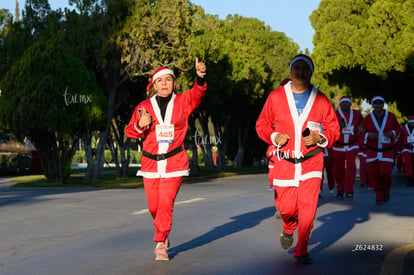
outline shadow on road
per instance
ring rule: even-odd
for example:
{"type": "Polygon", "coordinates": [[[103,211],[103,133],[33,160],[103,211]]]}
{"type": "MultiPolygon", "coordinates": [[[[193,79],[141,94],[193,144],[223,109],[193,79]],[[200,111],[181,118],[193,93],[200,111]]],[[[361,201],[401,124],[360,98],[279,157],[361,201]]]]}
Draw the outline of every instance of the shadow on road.
{"type": "Polygon", "coordinates": [[[182,252],[196,248],[207,244],[224,237],[243,230],[251,228],[257,225],[262,221],[273,216],[275,212],[275,207],[268,207],[259,210],[242,214],[237,216],[231,217],[232,221],[217,227],[206,233],[189,241],[176,246],[169,249],[170,259],[182,252]]]}
{"type": "Polygon", "coordinates": [[[0,207],[5,206],[9,206],[17,204],[24,204],[24,205],[42,202],[43,201],[51,200],[55,199],[47,196],[68,193],[77,193],[82,192],[97,191],[94,189],[44,189],[40,188],[36,189],[37,188],[29,189],[16,189],[4,188],[0,190],[0,207]]]}

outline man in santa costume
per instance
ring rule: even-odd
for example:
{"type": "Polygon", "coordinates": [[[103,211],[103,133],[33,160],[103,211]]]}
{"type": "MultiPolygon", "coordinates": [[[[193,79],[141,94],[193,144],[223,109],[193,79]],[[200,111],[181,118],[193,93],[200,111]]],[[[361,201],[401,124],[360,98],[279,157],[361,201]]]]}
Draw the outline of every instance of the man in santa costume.
{"type": "Polygon", "coordinates": [[[361,133],[364,139],[364,144],[366,144],[367,152],[366,164],[370,183],[373,187],[376,194],[376,203],[381,204],[390,200],[390,193],[392,178],[391,176],[395,157],[395,144],[397,136],[400,134],[401,127],[394,114],[385,109],[384,108],[385,99],[381,96],[374,96],[371,101],[373,109],[370,114],[363,119],[361,133]]]}
{"type": "Polygon", "coordinates": [[[310,82],[315,67],[310,57],[301,54],[294,57],[290,63],[290,82],[270,93],[258,119],[256,123],[256,129],[259,137],[267,143],[275,145],[276,149],[272,171],[273,184],[276,192],[275,202],[282,216],[283,224],[280,240],[283,249],[287,249],[293,244],[293,233],[297,229],[298,239],[294,252],[294,256],[300,264],[310,264],[312,261],[307,250],[309,238],[315,216],[323,168],[323,153],[321,148],[330,146],[339,138],[339,125],[333,108],[328,98],[314,87],[310,82]]]}
{"type": "Polygon", "coordinates": [[[141,162],[141,168],[136,175],[143,176],[144,184],[149,210],[153,218],[155,229],[154,240],[156,244],[154,251],[156,260],[168,261],[169,257],[167,251],[169,244],[168,236],[172,226],[172,217],[174,202],[182,182],[182,177],[189,175],[189,161],[183,145],[188,126],[188,117],[198,106],[202,100],[207,86],[205,81],[206,69],[205,64],[196,60],[196,71],[197,77],[193,87],[187,92],[180,94],[175,93],[177,85],[174,72],[168,68],[162,67],[155,71],[147,88],[148,98],[137,106],[125,131],[127,137],[135,139],[143,138],[143,152],[141,162]]]}
{"type": "Polygon", "coordinates": [[[409,116],[408,121],[402,128],[400,136],[398,140],[398,150],[401,154],[403,167],[402,167],[404,171],[408,181],[407,185],[410,186],[414,185],[414,116],[409,116]]]}
{"type": "Polygon", "coordinates": [[[353,198],[354,190],[354,185],[356,173],[356,159],[359,147],[359,140],[358,140],[361,122],[363,118],[360,112],[351,108],[352,102],[351,98],[347,96],[342,96],[339,101],[340,108],[336,112],[340,127],[341,134],[339,139],[333,144],[332,149],[334,156],[334,177],[337,184],[337,199],[343,199],[345,191],[346,194],[346,198],[353,198]]]}

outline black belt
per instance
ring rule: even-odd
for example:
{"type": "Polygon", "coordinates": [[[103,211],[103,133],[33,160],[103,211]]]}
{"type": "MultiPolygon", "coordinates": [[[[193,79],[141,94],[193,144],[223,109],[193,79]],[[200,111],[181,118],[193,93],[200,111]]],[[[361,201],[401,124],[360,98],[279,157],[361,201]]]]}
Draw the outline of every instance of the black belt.
{"type": "Polygon", "coordinates": [[[368,146],[367,145],[367,149],[377,152],[383,152],[388,151],[394,149],[394,146],[389,147],[380,149],[379,148],[375,148],[368,146]]]}
{"type": "Polygon", "coordinates": [[[152,154],[146,151],[143,151],[143,155],[148,158],[157,161],[164,160],[177,154],[183,150],[182,146],[181,146],[174,149],[167,153],[163,154],[152,154]]]}
{"type": "Polygon", "coordinates": [[[307,160],[321,152],[322,152],[322,148],[318,147],[310,151],[302,157],[300,158],[292,158],[288,156],[283,155],[283,152],[278,151],[277,153],[279,157],[285,160],[295,164],[303,162],[307,160]]]}
{"type": "Polygon", "coordinates": [[[334,143],[345,146],[346,145],[350,145],[354,143],[359,139],[357,137],[356,139],[348,143],[344,143],[337,141],[334,143]]]}

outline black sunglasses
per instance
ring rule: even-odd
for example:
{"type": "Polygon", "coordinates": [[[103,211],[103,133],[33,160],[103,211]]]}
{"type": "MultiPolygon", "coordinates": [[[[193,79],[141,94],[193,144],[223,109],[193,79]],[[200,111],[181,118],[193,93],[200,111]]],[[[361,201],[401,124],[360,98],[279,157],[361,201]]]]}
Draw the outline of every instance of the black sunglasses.
{"type": "Polygon", "coordinates": [[[375,100],[377,101],[373,101],[373,104],[384,104],[384,102],[379,100],[375,100]]]}

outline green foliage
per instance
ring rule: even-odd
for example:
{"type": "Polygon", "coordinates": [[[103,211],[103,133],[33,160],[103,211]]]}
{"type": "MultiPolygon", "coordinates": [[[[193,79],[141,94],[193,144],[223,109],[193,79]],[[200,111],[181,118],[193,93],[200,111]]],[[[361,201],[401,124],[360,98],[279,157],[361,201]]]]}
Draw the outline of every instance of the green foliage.
{"type": "Polygon", "coordinates": [[[71,160],[70,158],[66,158],[62,160],[63,168],[62,166],[62,171],[58,171],[61,169],[56,169],[56,167],[54,167],[45,163],[43,163],[42,168],[45,176],[49,181],[54,182],[63,183],[69,179],[72,172],[71,167],[71,160]]]}
{"type": "Polygon", "coordinates": [[[58,35],[46,40],[40,40],[33,44],[11,68],[0,83],[2,94],[0,101],[0,117],[4,128],[12,132],[19,138],[29,137],[41,154],[44,164],[45,175],[49,178],[57,176],[56,180],[64,181],[70,173],[70,164],[73,153],[72,143],[85,131],[100,124],[105,119],[104,108],[105,100],[101,91],[97,88],[95,77],[84,65],[80,60],[70,54],[70,49],[66,48],[58,35]]]}
{"type": "Polygon", "coordinates": [[[402,124],[408,120],[407,116],[405,116],[401,113],[399,109],[398,110],[397,102],[387,103],[388,107],[388,110],[393,113],[396,117],[399,123],[402,124]]]}
{"type": "Polygon", "coordinates": [[[29,136],[32,129],[44,129],[70,135],[80,134],[81,130],[95,125],[105,117],[103,110],[105,100],[103,98],[102,93],[96,86],[95,78],[78,59],[68,54],[69,50],[64,47],[55,37],[47,41],[39,41],[27,50],[20,60],[16,62],[0,84],[2,91],[2,96],[0,100],[0,114],[6,127],[20,137],[29,136]]]}
{"type": "MultiPolygon", "coordinates": [[[[86,160],[85,151],[76,151],[72,159],[72,163],[86,163],[86,160]]],[[[131,151],[131,156],[130,163],[138,164],[141,163],[141,158],[142,152],[135,151],[131,151]]],[[[111,163],[113,162],[113,158],[111,153],[110,150],[105,150],[104,155],[106,164],[107,163],[111,163]]]]}
{"type": "Polygon", "coordinates": [[[414,2],[409,0],[322,0],[318,9],[313,12],[310,18],[312,25],[315,29],[314,42],[315,46],[313,54],[316,69],[325,76],[331,87],[338,85],[340,89],[344,88],[349,91],[353,97],[370,99],[373,95],[380,94],[384,96],[388,102],[398,101],[401,112],[405,115],[412,113],[409,94],[405,87],[410,87],[414,74],[414,57],[413,53],[414,45],[414,2]]]}
{"type": "Polygon", "coordinates": [[[86,156],[85,151],[81,151],[77,150],[74,155],[72,159],[72,163],[86,163],[86,156]]]}
{"type": "Polygon", "coordinates": [[[148,0],[136,1],[131,10],[130,16],[126,20],[123,29],[117,36],[116,41],[117,45],[123,49],[122,60],[126,65],[130,76],[145,75],[150,75],[156,69],[161,66],[166,66],[172,69],[178,68],[183,69],[192,68],[194,65],[194,57],[188,56],[186,41],[191,32],[191,18],[193,11],[192,7],[187,0],[160,0],[156,1],[148,0]]]}
{"type": "MultiPolygon", "coordinates": [[[[235,155],[239,146],[245,147],[249,144],[249,150],[261,154],[263,150],[256,148],[259,143],[253,125],[268,93],[279,85],[280,81],[288,76],[288,64],[290,60],[297,52],[299,47],[282,33],[273,31],[260,20],[253,18],[247,18],[237,15],[228,15],[225,20],[219,20],[217,16],[205,15],[202,9],[197,9],[192,24],[195,34],[189,38],[188,43],[191,56],[197,56],[207,63],[208,73],[208,88],[206,96],[199,109],[198,118],[201,124],[206,124],[210,118],[214,125],[215,132],[204,134],[223,136],[229,145],[225,153],[231,158],[235,155]],[[238,131],[244,135],[237,135],[238,131]]],[[[186,87],[192,86],[194,79],[194,72],[190,71],[186,76],[186,87]]]]}

